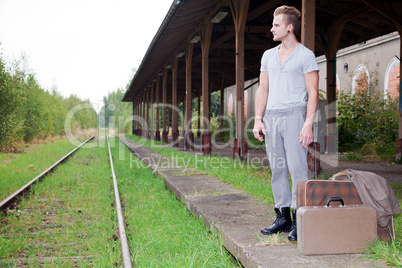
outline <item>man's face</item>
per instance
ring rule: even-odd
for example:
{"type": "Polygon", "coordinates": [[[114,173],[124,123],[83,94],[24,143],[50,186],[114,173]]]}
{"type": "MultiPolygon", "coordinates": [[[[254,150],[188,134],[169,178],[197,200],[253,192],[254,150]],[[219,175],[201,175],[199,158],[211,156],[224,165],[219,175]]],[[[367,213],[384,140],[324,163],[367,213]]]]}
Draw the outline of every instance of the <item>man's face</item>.
{"type": "Polygon", "coordinates": [[[284,14],[280,14],[276,16],[275,15],[272,25],[271,32],[273,36],[273,40],[276,41],[282,41],[284,37],[286,37],[288,34],[288,25],[286,25],[284,16],[286,16],[284,14]]]}

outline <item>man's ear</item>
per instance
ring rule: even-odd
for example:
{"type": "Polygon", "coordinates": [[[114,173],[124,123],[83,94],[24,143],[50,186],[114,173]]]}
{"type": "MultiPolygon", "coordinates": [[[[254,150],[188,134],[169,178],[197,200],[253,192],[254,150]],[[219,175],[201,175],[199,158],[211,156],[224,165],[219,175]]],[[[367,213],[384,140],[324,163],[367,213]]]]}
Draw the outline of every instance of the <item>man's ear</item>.
{"type": "Polygon", "coordinates": [[[290,32],[293,32],[294,29],[293,24],[289,24],[287,28],[289,29],[287,29],[289,33],[290,32]]]}

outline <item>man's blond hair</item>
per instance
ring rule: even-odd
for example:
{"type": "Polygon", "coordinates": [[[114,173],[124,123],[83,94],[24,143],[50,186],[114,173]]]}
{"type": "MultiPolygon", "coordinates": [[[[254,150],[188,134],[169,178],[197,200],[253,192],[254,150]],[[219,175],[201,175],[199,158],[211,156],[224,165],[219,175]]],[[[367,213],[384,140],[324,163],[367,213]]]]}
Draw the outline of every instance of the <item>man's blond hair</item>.
{"type": "Polygon", "coordinates": [[[294,7],[284,5],[279,7],[274,11],[274,17],[283,13],[286,25],[292,24],[294,29],[293,31],[295,35],[300,29],[300,20],[301,14],[299,10],[294,7]]]}

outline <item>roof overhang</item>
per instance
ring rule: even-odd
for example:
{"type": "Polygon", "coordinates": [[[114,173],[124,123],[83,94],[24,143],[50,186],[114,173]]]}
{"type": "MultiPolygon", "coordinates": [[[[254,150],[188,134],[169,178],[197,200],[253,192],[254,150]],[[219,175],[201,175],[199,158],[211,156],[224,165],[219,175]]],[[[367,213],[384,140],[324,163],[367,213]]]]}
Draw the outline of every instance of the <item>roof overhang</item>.
{"type": "MultiPolygon", "coordinates": [[[[152,82],[190,41],[193,37],[197,35],[205,24],[211,21],[220,9],[229,5],[229,0],[174,0],[167,14],[149,47],[122,100],[131,102],[148,87],[152,82]]],[[[402,18],[402,2],[393,0],[333,0],[316,0],[315,52],[316,56],[324,55],[330,42],[333,29],[342,23],[344,26],[337,49],[344,48],[383,35],[396,31],[401,26],[402,18]]],[[[245,38],[245,79],[258,78],[261,57],[264,51],[279,44],[273,41],[269,31],[272,23],[274,9],[281,5],[289,5],[294,6],[301,10],[301,1],[289,1],[273,0],[269,1],[251,0],[247,20],[245,38]]],[[[217,90],[223,86],[233,85],[235,80],[235,30],[230,12],[222,21],[214,24],[209,59],[210,81],[212,85],[212,91],[217,90]]],[[[194,52],[192,68],[193,78],[193,90],[197,97],[201,81],[201,52],[200,43],[194,45],[194,52]]],[[[178,91],[179,99],[184,100],[185,93],[184,78],[185,67],[184,56],[179,61],[179,87],[178,91]]]]}

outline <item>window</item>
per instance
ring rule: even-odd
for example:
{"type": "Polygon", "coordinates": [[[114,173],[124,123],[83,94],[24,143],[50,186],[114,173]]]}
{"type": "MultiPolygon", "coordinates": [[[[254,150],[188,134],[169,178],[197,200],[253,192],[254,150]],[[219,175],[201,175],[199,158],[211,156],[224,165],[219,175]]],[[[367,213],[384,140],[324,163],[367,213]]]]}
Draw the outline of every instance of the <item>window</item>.
{"type": "Polygon", "coordinates": [[[400,74],[400,62],[395,56],[389,63],[385,73],[384,82],[384,96],[386,99],[388,94],[393,98],[395,98],[399,97],[399,90],[398,92],[399,87],[398,87],[400,80],[399,76],[400,74]]]}
{"type": "Polygon", "coordinates": [[[354,74],[352,80],[352,94],[354,94],[358,92],[367,92],[367,94],[369,94],[369,90],[368,90],[370,82],[369,72],[368,71],[367,67],[363,64],[361,64],[355,69],[354,74]]]}

